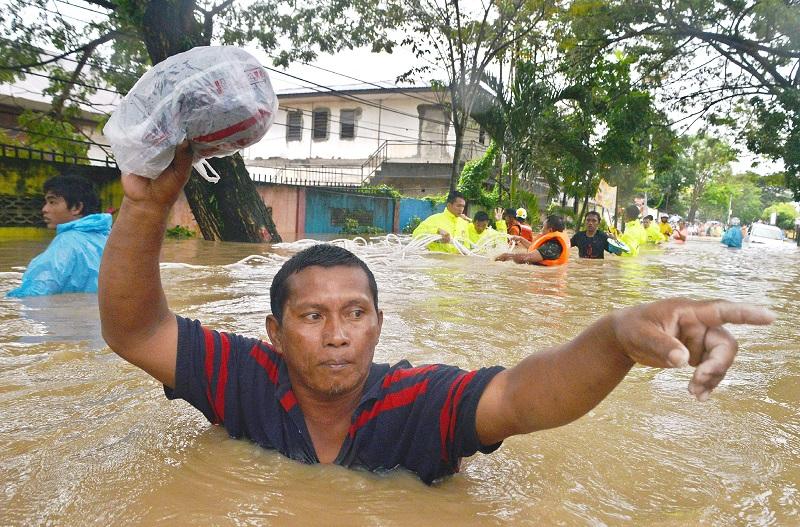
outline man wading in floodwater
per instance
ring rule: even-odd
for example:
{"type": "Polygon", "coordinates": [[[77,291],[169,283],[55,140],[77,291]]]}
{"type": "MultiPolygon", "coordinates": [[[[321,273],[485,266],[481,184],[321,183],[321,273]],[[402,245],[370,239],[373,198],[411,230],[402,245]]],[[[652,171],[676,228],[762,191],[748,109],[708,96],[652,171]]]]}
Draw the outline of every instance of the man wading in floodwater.
{"type": "Polygon", "coordinates": [[[769,324],[774,316],[762,308],[720,301],[702,302],[672,299],[613,312],[596,322],[567,344],[534,353],[512,368],[492,367],[468,373],[444,364],[413,368],[405,361],[392,366],[371,363],[383,322],[374,277],[363,262],[344,249],[321,244],[301,252],[285,263],[274,279],[270,290],[272,314],[267,317],[267,330],[273,345],[229,333],[218,333],[170,312],[161,284],[158,260],[168,214],[190,174],[192,156],[185,144],[179,147],[173,164],[156,180],[123,175],[125,198],[107,244],[101,269],[99,300],[104,339],[115,352],[165,384],[168,398],[183,398],[202,411],[210,421],[223,425],[233,437],[243,437],[306,463],[331,463],[380,471],[401,466],[416,473],[426,483],[458,471],[460,459],[478,452],[492,453],[506,437],[563,425],[584,415],[614,389],[636,362],[660,368],[695,366],[688,391],[703,401],[723,378],[737,351],[736,340],[721,326],[725,323],[769,324]]]}

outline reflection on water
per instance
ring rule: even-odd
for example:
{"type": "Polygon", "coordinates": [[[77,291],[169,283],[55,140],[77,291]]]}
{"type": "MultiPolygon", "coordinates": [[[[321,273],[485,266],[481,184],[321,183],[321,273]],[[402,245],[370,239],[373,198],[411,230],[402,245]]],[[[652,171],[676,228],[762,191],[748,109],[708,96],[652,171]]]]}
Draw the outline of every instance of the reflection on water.
{"type": "MultiPolygon", "coordinates": [[[[564,341],[609,309],[676,295],[698,298],[720,297],[770,306],[780,317],[771,328],[733,328],[743,345],[739,361],[712,400],[696,404],[685,391],[690,372],[637,368],[609,398],[588,416],[565,428],[509,439],[496,454],[465,459],[462,473],[431,489],[403,472],[380,476],[334,467],[305,466],[226,435],[185,404],[166,402],[157,383],[116,357],[100,341],[94,296],[74,295],[21,301],[0,299],[0,464],[2,524],[76,525],[91,523],[150,525],[187,524],[250,525],[491,525],[712,524],[795,525],[800,523],[800,394],[797,328],[800,251],[788,246],[782,250],[727,250],[707,241],[645,252],[639,260],[573,261],[566,268],[546,269],[493,263],[477,258],[431,256],[400,259],[366,254],[378,281],[386,322],[375,360],[389,363],[406,357],[415,363],[446,362],[468,369],[491,364],[511,365],[530,353],[564,341]]],[[[217,328],[263,337],[271,278],[289,253],[246,244],[168,241],[163,254],[165,286],[173,310],[217,328]],[[229,265],[253,253],[266,256],[252,263],[229,265]]],[[[0,295],[18,285],[22,267],[43,243],[0,242],[0,295]]]]}

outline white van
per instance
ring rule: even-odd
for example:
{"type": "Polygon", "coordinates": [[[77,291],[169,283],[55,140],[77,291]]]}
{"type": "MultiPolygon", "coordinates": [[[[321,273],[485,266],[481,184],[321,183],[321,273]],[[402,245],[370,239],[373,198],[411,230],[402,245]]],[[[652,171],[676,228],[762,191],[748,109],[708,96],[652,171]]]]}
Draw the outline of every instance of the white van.
{"type": "Polygon", "coordinates": [[[753,243],[772,245],[783,245],[784,235],[783,231],[776,226],[758,223],[751,224],[752,225],[746,241],[753,243]]]}

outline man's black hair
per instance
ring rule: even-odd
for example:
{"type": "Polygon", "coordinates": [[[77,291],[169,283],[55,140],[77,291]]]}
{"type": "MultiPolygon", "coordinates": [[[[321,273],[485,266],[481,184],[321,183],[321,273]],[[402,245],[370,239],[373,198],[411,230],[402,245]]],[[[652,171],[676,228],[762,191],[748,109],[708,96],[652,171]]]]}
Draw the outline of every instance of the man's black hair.
{"type": "Polygon", "coordinates": [[[559,215],[553,215],[547,216],[546,221],[548,228],[552,229],[552,230],[561,232],[565,230],[565,225],[563,217],[559,215]]]}
{"type": "Polygon", "coordinates": [[[640,212],[639,208],[635,205],[630,205],[626,207],[625,211],[625,215],[627,220],[632,220],[638,218],[640,212]]]}
{"type": "Polygon", "coordinates": [[[654,221],[654,217],[653,216],[648,214],[641,219],[646,220],[654,221]]]}
{"type": "Polygon", "coordinates": [[[344,248],[328,244],[317,244],[299,252],[283,264],[273,279],[270,289],[270,297],[271,311],[280,324],[282,320],[283,310],[290,291],[287,282],[289,277],[309,267],[316,266],[327,268],[339,266],[352,267],[360,267],[366,274],[376,310],[378,309],[378,294],[377,285],[373,274],[366,264],[351,252],[344,248]]]}
{"type": "Polygon", "coordinates": [[[476,222],[489,221],[489,217],[488,214],[484,211],[479,211],[474,215],[473,219],[473,222],[476,222]]]}
{"type": "Polygon", "coordinates": [[[462,193],[458,191],[452,190],[448,193],[446,202],[449,203],[454,203],[456,199],[460,198],[465,200],[466,203],[466,199],[463,193],[462,193]]]}
{"type": "Polygon", "coordinates": [[[43,190],[44,194],[51,193],[64,199],[68,208],[72,208],[82,203],[81,215],[84,216],[100,212],[100,204],[99,199],[93,184],[88,180],[80,176],[74,175],[59,175],[46,180],[43,186],[43,190]]]}
{"type": "Polygon", "coordinates": [[[599,212],[595,211],[591,211],[587,212],[585,217],[587,218],[591,215],[596,216],[598,220],[598,222],[601,221],[601,216],[599,212]]]}
{"type": "Polygon", "coordinates": [[[506,208],[503,214],[504,217],[509,217],[515,219],[516,219],[516,209],[512,208],[506,208]]]}

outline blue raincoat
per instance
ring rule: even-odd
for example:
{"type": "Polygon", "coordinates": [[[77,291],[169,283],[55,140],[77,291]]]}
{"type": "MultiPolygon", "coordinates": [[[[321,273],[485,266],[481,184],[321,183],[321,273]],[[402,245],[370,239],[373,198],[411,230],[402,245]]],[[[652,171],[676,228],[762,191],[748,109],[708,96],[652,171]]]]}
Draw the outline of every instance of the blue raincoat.
{"type": "Polygon", "coordinates": [[[56,230],[57,234],[46,250],[31,261],[23,276],[21,285],[7,294],[8,297],[21,297],[81,292],[97,293],[99,269],[103,250],[111,229],[112,219],[110,214],[90,214],[75,221],[57,225],[56,230]]]}
{"type": "Polygon", "coordinates": [[[721,242],[725,245],[731,248],[742,248],[742,236],[741,227],[737,225],[733,225],[726,231],[722,237],[721,242]]]}

